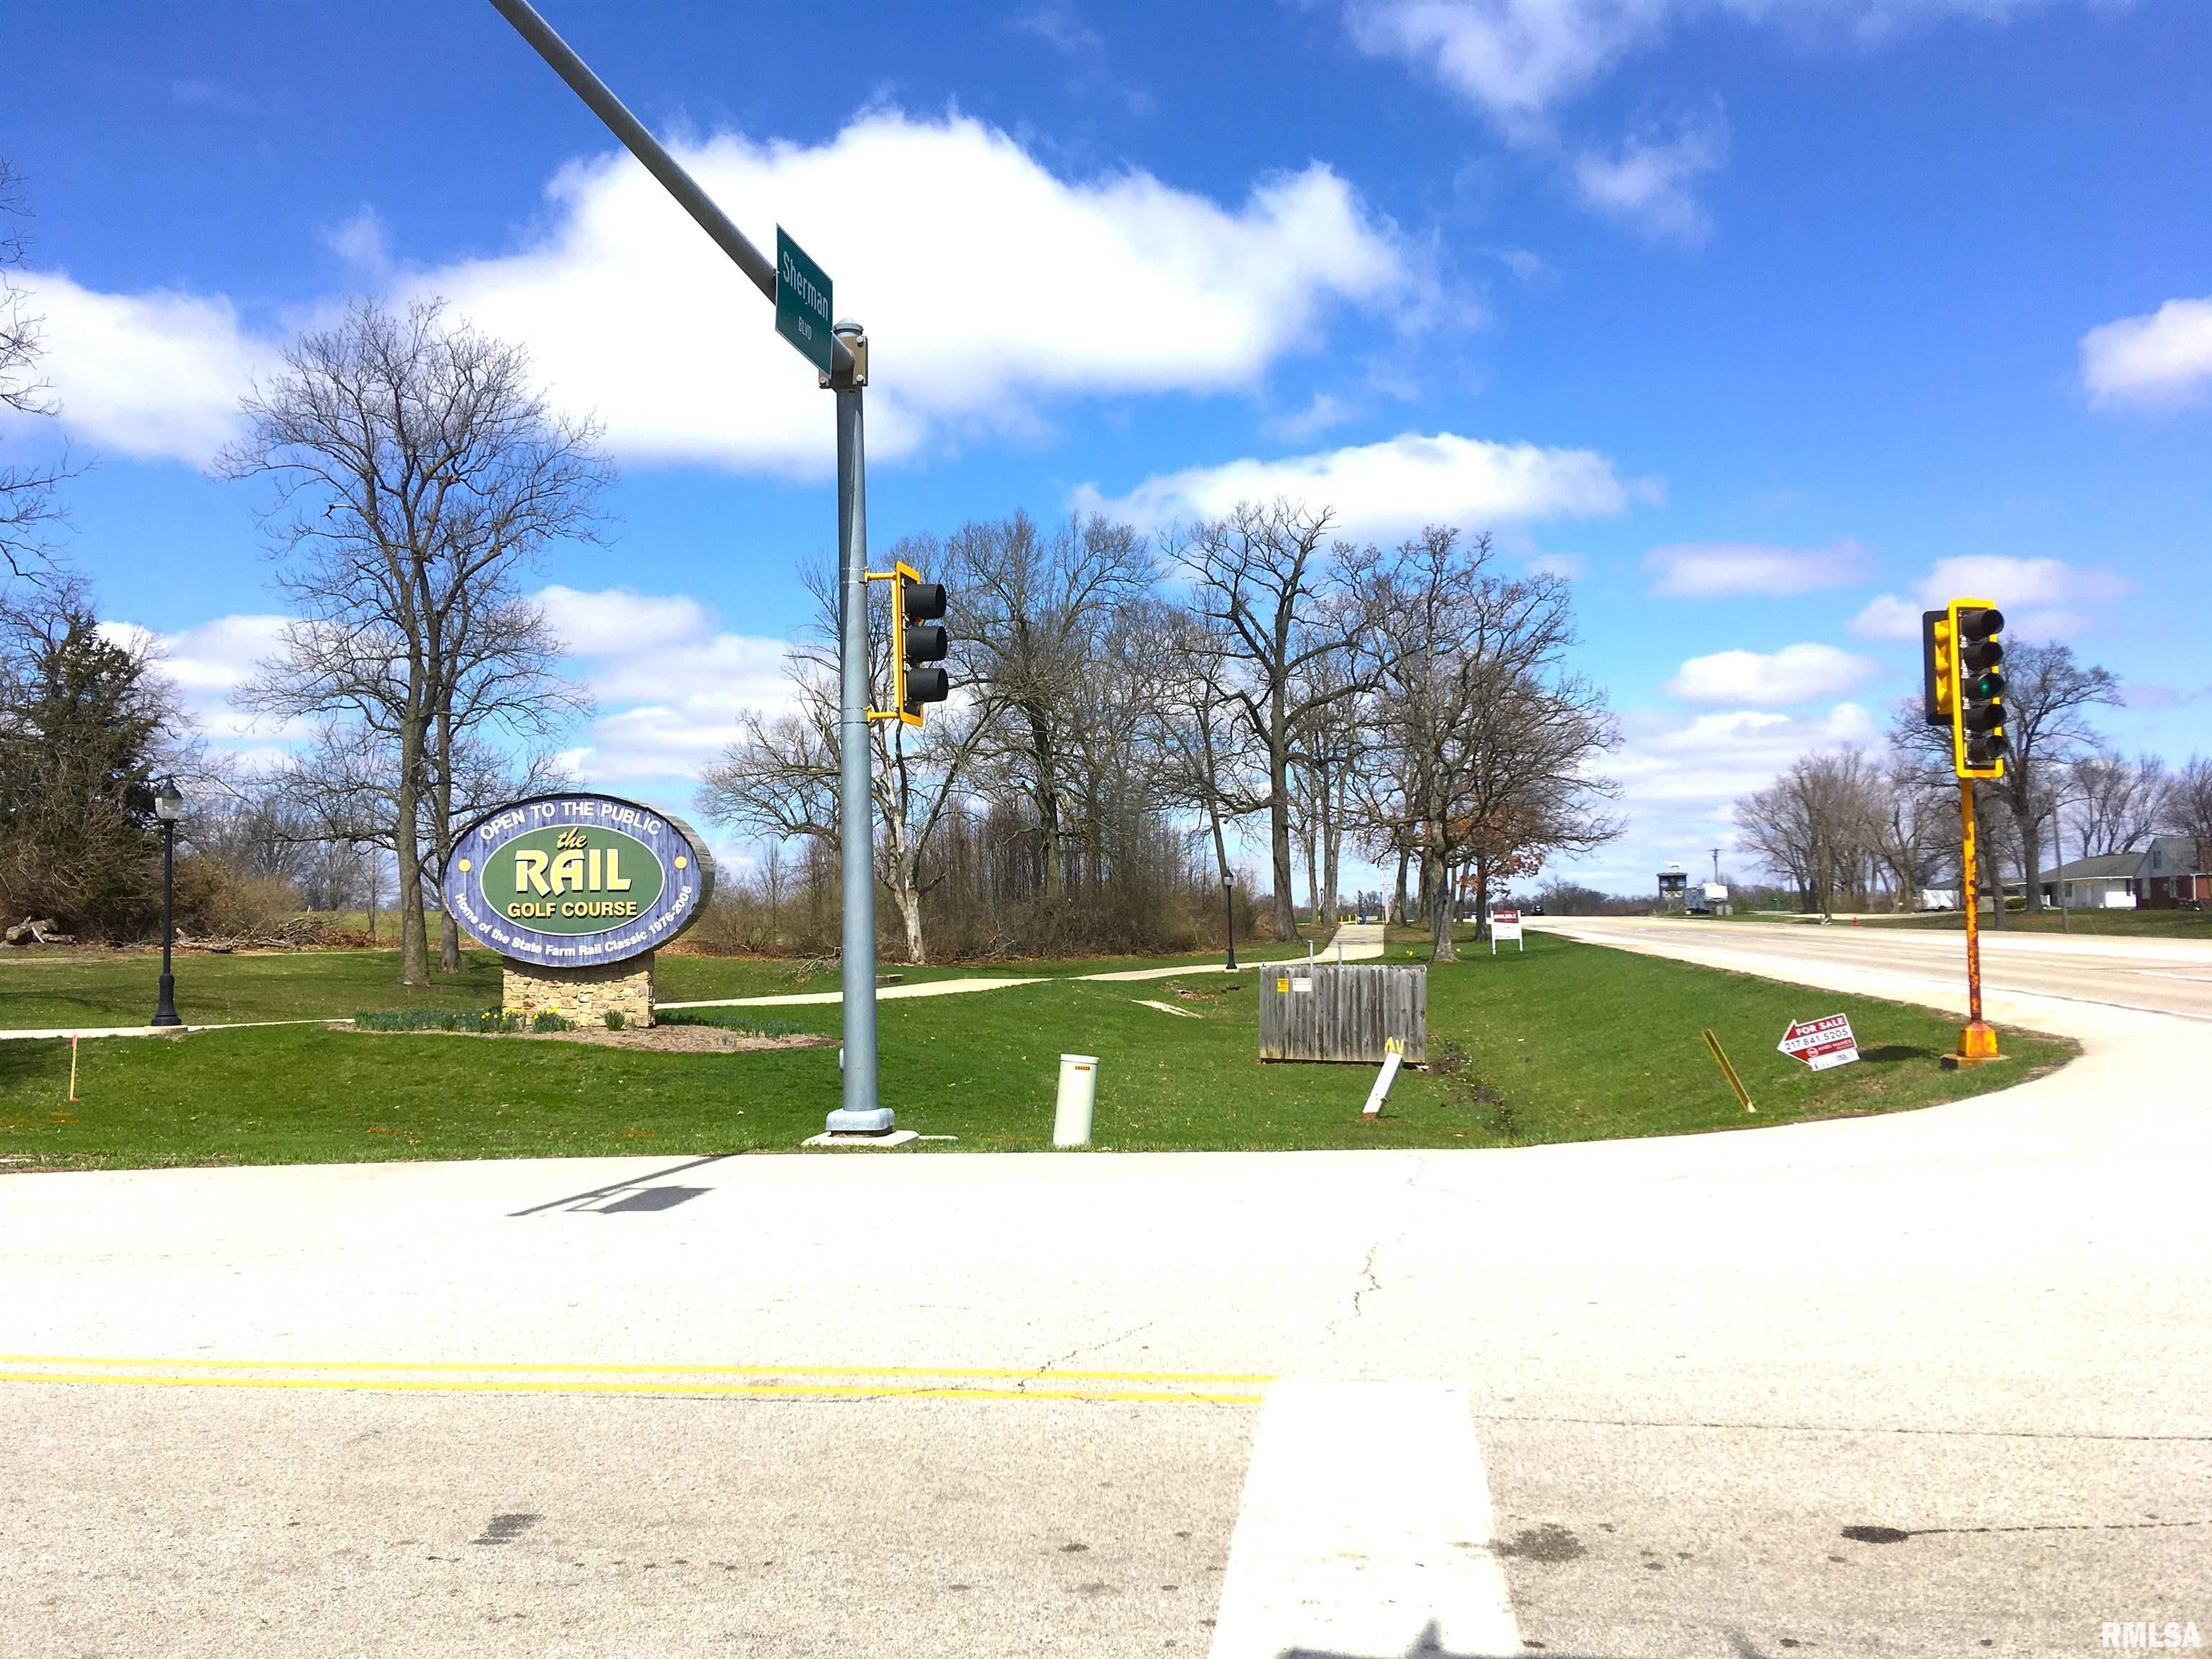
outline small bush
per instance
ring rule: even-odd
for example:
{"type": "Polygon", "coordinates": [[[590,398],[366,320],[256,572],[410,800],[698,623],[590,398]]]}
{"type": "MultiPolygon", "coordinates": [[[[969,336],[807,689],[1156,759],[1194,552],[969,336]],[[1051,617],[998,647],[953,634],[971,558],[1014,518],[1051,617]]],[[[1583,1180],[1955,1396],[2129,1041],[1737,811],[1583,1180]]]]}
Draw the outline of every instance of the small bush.
{"type": "Polygon", "coordinates": [[[352,1021],[357,1029],[380,1031],[456,1031],[490,1034],[518,1032],[524,1028],[521,1015],[496,1010],[459,1011],[439,1009],[404,1009],[358,1012],[352,1021]]]}
{"type": "Polygon", "coordinates": [[[611,1031],[619,1031],[624,1028],[625,1017],[620,1011],[610,1010],[604,1014],[604,1023],[606,1029],[611,1031]]]}
{"type": "Polygon", "coordinates": [[[545,1010],[538,1013],[532,1021],[530,1028],[533,1033],[541,1033],[570,1031],[576,1029],[574,1023],[552,1010],[545,1010]]]}
{"type": "Polygon", "coordinates": [[[659,1012],[657,1018],[662,1024],[707,1026],[768,1038],[805,1034],[804,1027],[784,1021],[751,1018],[736,1011],[705,1010],[672,1010],[659,1012]]]}

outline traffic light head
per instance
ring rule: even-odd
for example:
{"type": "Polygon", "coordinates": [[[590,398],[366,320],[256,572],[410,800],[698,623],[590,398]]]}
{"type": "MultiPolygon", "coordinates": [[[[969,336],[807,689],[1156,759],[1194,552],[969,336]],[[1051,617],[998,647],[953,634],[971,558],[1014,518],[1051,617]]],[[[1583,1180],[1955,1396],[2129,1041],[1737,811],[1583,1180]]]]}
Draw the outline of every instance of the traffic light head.
{"type": "Polygon", "coordinates": [[[2004,653],[1999,636],[2005,623],[2001,611],[1985,600],[1957,599],[1944,612],[1953,660],[1949,721],[1953,733],[1954,771],[1960,779],[2002,777],[2009,744],[2007,730],[2006,681],[2001,667],[2004,653]]]}
{"type": "Polygon", "coordinates": [[[916,571],[902,561],[890,573],[870,573],[869,580],[888,580],[892,585],[896,647],[892,654],[893,708],[870,711],[870,719],[896,719],[913,726],[924,725],[924,706],[945,701],[949,694],[949,674],[941,665],[949,653],[949,633],[939,619],[946,614],[947,597],[945,585],[923,580],[916,571]]]}
{"type": "Polygon", "coordinates": [[[1923,677],[1923,718],[1926,725],[1948,729],[1956,700],[1957,672],[1952,623],[1948,611],[1929,611],[1923,613],[1922,629],[1923,677]]]}
{"type": "Polygon", "coordinates": [[[943,584],[910,579],[901,581],[902,617],[908,623],[933,622],[943,618],[946,613],[946,589],[943,584]]]}
{"type": "Polygon", "coordinates": [[[922,725],[924,705],[944,702],[949,694],[949,674],[941,665],[949,650],[949,632],[940,620],[946,614],[947,599],[945,585],[910,579],[901,584],[902,656],[900,714],[909,724],[922,725]]]}

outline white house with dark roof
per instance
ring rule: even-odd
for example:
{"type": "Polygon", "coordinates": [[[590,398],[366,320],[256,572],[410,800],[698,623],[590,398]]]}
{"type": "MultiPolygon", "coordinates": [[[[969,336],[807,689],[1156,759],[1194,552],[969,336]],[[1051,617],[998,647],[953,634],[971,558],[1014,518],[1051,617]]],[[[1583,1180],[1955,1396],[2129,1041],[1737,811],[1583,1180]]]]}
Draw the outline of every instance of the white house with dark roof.
{"type": "Polygon", "coordinates": [[[2192,907],[2212,900],[2212,874],[2205,869],[2206,848],[2188,836],[2157,836],[2140,849],[2077,860],[2040,873],[2045,902],[2055,906],[2061,902],[2059,887],[2065,887],[2063,903],[2069,908],[2166,908],[2192,907]]]}

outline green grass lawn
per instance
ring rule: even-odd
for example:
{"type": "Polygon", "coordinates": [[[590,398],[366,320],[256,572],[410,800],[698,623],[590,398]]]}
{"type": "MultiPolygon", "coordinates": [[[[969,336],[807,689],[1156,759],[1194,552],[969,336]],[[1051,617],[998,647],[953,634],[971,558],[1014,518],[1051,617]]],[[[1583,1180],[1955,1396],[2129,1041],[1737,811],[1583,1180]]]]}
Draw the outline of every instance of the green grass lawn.
{"type": "MultiPolygon", "coordinates": [[[[2067,933],[2107,936],[2184,939],[2212,941],[2212,912],[2166,909],[2071,909],[2063,919],[2055,908],[2034,912],[2008,910],[2001,927],[2002,931],[2043,934],[2067,933]]],[[[1863,916],[1861,926],[1925,931],[1963,932],[1964,916],[1957,910],[1863,916]]],[[[1759,912],[1711,918],[1692,918],[1720,925],[1736,923],[1820,926],[1819,915],[1799,913],[1759,912]]],[[[1984,933],[1997,931],[1999,925],[1986,909],[1980,918],[1984,933]]],[[[1838,916],[1828,925],[1850,927],[1849,917],[1838,916]]]]}
{"type": "MultiPolygon", "coordinates": [[[[346,1017],[364,1011],[429,1006],[475,1010],[498,1006],[502,979],[496,954],[472,948],[464,953],[465,972],[454,977],[434,972],[428,990],[398,984],[398,951],[343,950],[176,955],[176,1000],[182,1018],[192,1024],[346,1017]]],[[[137,951],[88,952],[28,950],[0,956],[0,1029],[52,1029],[144,1024],[155,1006],[159,953],[137,951]]],[[[661,1000],[679,1001],[836,990],[840,981],[835,963],[811,970],[797,960],[662,954],[657,962],[657,994],[661,1000]]],[[[1212,954],[1199,957],[1118,957],[913,967],[884,962],[881,976],[906,982],[946,977],[1062,975],[1219,961],[1212,954]]],[[[1261,942],[1239,947],[1240,963],[1304,955],[1304,946],[1261,942]]]]}
{"type": "MultiPolygon", "coordinates": [[[[1256,1054],[1254,977],[1194,972],[1190,979],[1115,986],[1059,980],[1021,988],[880,1005],[881,1091],[902,1123],[962,1150],[1033,1150],[1048,1145],[1058,1054],[1066,1049],[1101,1057],[1096,1144],[1125,1150],[1474,1146],[1691,1132],[1907,1108],[2004,1086],[2067,1059],[2070,1044],[2007,1034],[2007,1062],[1960,1073],[1936,1066],[1956,1030],[1937,1013],[1531,935],[1527,951],[1431,969],[1428,994],[1431,1059],[1455,1044],[1464,1065],[1405,1074],[1379,1122],[1359,1120],[1371,1067],[1260,1064],[1256,1054]],[[1774,1051],[1790,1018],[1850,1012],[1865,1060],[1813,1074],[1774,1051]],[[1717,1030],[1759,1109],[1747,1118],[1730,1095],[1698,1037],[1705,1025],[1717,1030]],[[1165,1001],[1199,1016],[1177,1018],[1138,1000],[1165,1001]]],[[[743,1054],[654,1054],[526,1038],[361,1034],[304,1026],[84,1042],[76,1103],[67,1101],[68,1043],[46,1040],[0,1042],[0,1162],[16,1168],[104,1167],[648,1152],[677,1156],[791,1148],[817,1130],[838,1097],[837,1052],[830,1048],[743,1054]]],[[[793,1027],[834,1035],[841,1011],[831,1006],[773,1010],[793,1027]]]]}
{"type": "MultiPolygon", "coordinates": [[[[2004,918],[2002,931],[2051,935],[2066,932],[2087,935],[2181,939],[2212,941],[2212,912],[2170,909],[2073,909],[2063,919],[2056,908],[2035,912],[2011,911],[2004,918]]],[[[1937,912],[1885,919],[1878,925],[1919,930],[1963,931],[1964,915],[1957,912],[1937,912]]],[[[1980,922],[1984,933],[1996,930],[1994,920],[1984,913],[1980,922]]]]}

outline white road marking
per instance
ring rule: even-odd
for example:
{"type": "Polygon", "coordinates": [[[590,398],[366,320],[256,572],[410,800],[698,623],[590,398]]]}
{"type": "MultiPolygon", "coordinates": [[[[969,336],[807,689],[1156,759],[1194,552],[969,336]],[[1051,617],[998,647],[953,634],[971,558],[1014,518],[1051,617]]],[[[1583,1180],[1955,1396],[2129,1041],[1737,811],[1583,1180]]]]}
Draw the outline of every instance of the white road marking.
{"type": "Polygon", "coordinates": [[[1287,1651],[1385,1659],[1423,1650],[1425,1639],[1454,1656],[1508,1656],[1523,1652],[1492,1540],[1491,1499],[1465,1387],[1425,1381],[1352,1382],[1286,1379],[1268,1386],[1231,1547],[1211,1652],[1213,1659],[1277,1659],[1287,1651]]]}
{"type": "Polygon", "coordinates": [[[349,1018],[319,1018],[166,1026],[81,1027],[0,1030],[0,1041],[37,1041],[73,1038],[169,1036],[217,1031],[311,1024],[325,1025],[353,1024],[349,1018]]]}
{"type": "MultiPolygon", "coordinates": [[[[960,978],[877,988],[877,1001],[985,992],[1044,982],[1037,978],[960,978]]],[[[789,994],[680,1002],[657,1002],[655,1007],[667,1009],[693,1009],[722,1007],[759,1007],[833,1005],[842,1003],[842,990],[815,993],[789,994]]]]}

